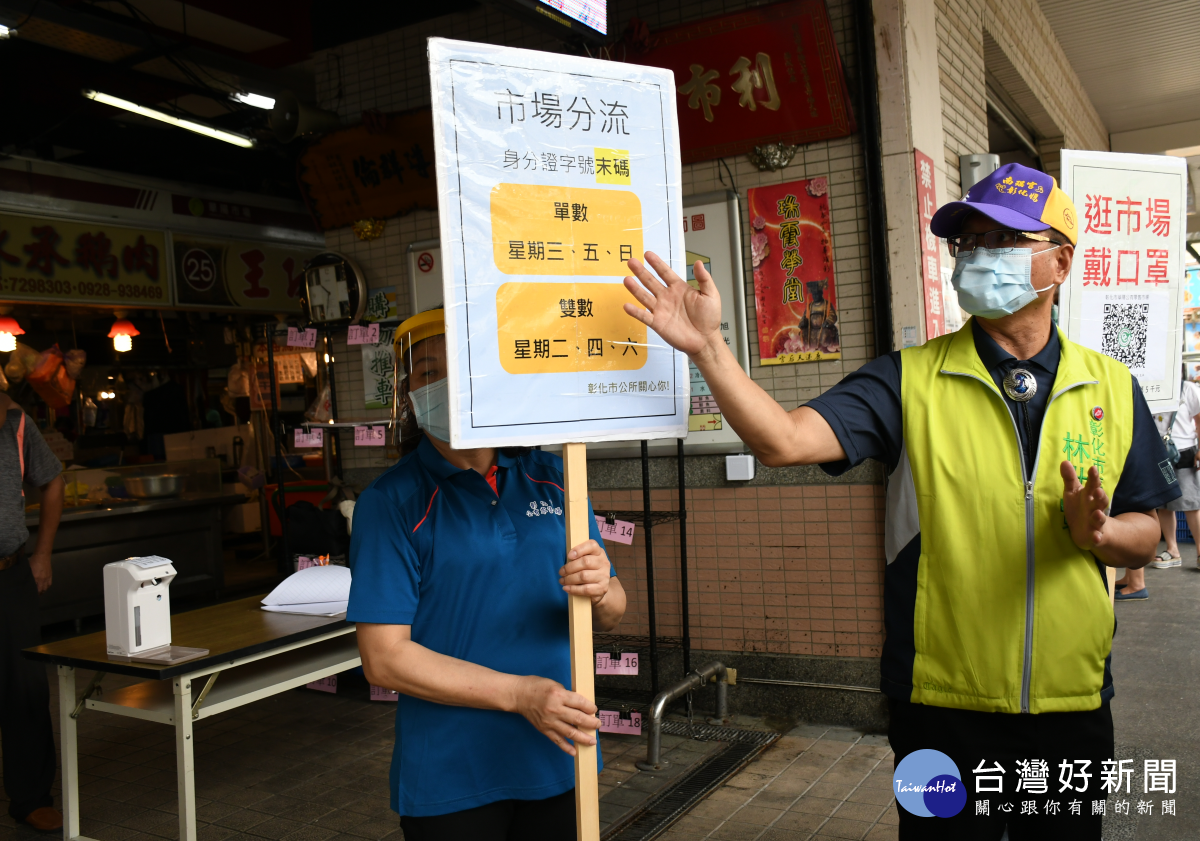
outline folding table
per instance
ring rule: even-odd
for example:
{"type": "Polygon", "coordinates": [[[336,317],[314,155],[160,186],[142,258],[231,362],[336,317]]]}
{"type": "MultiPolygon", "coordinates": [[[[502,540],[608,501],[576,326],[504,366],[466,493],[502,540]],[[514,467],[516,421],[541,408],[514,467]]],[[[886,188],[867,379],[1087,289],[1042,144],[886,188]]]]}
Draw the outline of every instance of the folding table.
{"type": "Polygon", "coordinates": [[[77,717],[84,709],[143,719],[173,726],[176,736],[178,807],[181,841],[196,841],[196,822],[193,738],[194,722],[361,665],[354,626],[343,618],[272,613],[260,609],[262,595],[179,614],[172,616],[172,644],[210,650],[203,658],[168,666],[108,659],[105,634],[101,632],[27,649],[24,656],[57,665],[62,757],[62,792],[65,841],[94,841],[79,834],[79,802],[77,717]],[[97,694],[107,673],[145,678],[143,682],[97,694]],[[83,693],[77,693],[75,675],[78,668],[96,671],[83,693]]]}

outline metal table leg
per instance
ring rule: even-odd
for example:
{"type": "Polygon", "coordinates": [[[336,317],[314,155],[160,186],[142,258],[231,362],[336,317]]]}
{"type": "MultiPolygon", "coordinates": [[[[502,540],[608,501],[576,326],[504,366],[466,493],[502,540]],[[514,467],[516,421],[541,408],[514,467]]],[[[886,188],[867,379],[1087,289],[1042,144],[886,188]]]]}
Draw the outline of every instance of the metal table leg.
{"type": "Polygon", "coordinates": [[[63,841],[71,841],[79,836],[79,798],[77,720],[72,716],[76,702],[75,668],[59,664],[57,668],[58,678],[62,766],[61,777],[63,817],[63,841]]]}
{"type": "Polygon", "coordinates": [[[197,837],[194,774],[193,729],[191,691],[192,683],[190,675],[173,678],[174,700],[174,724],[176,735],[178,805],[180,841],[196,841],[197,837]]]}

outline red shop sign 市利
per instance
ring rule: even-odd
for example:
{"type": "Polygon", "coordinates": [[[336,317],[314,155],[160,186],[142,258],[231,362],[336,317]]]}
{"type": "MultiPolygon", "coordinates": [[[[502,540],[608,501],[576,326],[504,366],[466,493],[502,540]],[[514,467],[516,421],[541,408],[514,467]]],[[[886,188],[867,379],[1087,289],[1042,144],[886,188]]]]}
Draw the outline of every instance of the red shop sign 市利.
{"type": "Polygon", "coordinates": [[[652,51],[628,61],[674,70],[683,164],[748,152],[755,146],[777,142],[797,144],[846,136],[857,130],[825,4],[822,0],[797,0],[730,14],[651,34],[652,51]]]}

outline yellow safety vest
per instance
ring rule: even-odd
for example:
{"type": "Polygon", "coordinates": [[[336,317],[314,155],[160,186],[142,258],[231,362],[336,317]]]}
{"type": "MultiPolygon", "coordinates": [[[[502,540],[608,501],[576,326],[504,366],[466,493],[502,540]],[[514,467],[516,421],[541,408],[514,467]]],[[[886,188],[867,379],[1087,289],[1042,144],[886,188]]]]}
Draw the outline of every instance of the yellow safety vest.
{"type": "Polygon", "coordinates": [[[1095,556],[1073,544],[1062,510],[1063,484],[1059,464],[1068,459],[1083,479],[1095,464],[1110,495],[1118,483],[1132,441],[1133,393],[1129,369],[1110,358],[1068,341],[1060,332],[1060,362],[1040,432],[1033,475],[1027,477],[1016,422],[976,350],[970,322],[959,331],[902,351],[903,455],[888,487],[888,543],[921,534],[914,622],[913,703],[982,711],[1026,713],[1092,710],[1100,706],[1105,662],[1111,647],[1115,619],[1095,556]]]}

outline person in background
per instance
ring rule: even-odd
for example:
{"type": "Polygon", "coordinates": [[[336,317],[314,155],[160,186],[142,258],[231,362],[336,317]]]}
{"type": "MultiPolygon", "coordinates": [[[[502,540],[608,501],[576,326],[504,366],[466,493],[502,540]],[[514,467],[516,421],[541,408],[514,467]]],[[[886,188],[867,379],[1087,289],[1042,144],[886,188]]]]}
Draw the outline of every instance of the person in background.
{"type": "Polygon", "coordinates": [[[0,393],[0,598],[0,746],[3,752],[4,785],[11,817],[43,832],[62,829],[62,816],[53,806],[52,786],[56,775],[56,751],[49,708],[49,689],[45,666],[22,657],[22,650],[40,644],[38,596],[52,585],[51,551],[65,500],[61,465],[30,418],[8,395],[0,393]],[[27,557],[22,550],[30,535],[25,525],[25,484],[41,489],[38,535],[33,553],[27,557]]]}
{"type": "MultiPolygon", "coordinates": [[[[1148,566],[1162,569],[1182,566],[1182,561],[1177,539],[1177,511],[1183,511],[1193,538],[1200,534],[1200,479],[1197,429],[1200,422],[1200,387],[1186,379],[1186,366],[1185,377],[1181,383],[1180,401],[1174,413],[1158,413],[1155,418],[1159,433],[1165,438],[1169,437],[1180,453],[1180,459],[1175,465],[1182,496],[1156,511],[1167,548],[1148,566]]],[[[1117,582],[1116,600],[1144,600],[1148,598],[1144,569],[1129,569],[1122,580],[1117,582]]],[[[1200,555],[1195,563],[1200,571],[1200,555]]]]}
{"type": "Polygon", "coordinates": [[[590,597],[593,626],[598,632],[613,629],[625,613],[626,596],[608,560],[589,505],[590,538],[567,551],[562,463],[557,455],[533,450],[455,449],[450,444],[444,313],[440,308],[408,318],[396,331],[396,353],[406,376],[397,389],[421,431],[416,447],[363,491],[355,506],[349,562],[353,574],[347,618],[356,623],[364,670],[372,684],[400,692],[390,781],[391,799],[407,841],[575,841],[574,745],[596,745],[597,706],[570,689],[568,594],[590,597]]]}

